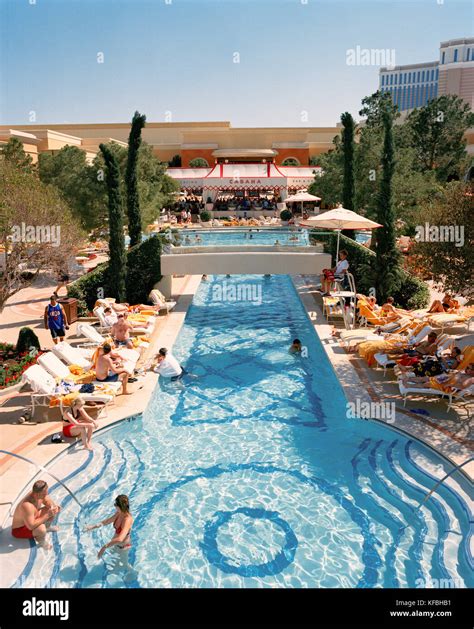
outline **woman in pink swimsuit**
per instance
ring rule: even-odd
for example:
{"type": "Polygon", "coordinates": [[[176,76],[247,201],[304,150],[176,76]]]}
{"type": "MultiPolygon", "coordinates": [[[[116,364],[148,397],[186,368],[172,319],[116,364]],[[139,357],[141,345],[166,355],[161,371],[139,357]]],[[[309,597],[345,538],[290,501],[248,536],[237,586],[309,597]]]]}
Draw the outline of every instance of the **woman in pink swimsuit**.
{"type": "Polygon", "coordinates": [[[121,550],[126,550],[131,548],[131,541],[130,536],[133,523],[133,518],[130,513],[129,504],[129,498],[125,495],[119,495],[116,499],[114,505],[116,508],[116,513],[112,516],[96,525],[89,526],[84,530],[89,531],[109,524],[113,524],[115,530],[115,534],[110,542],[104,545],[100,550],[97,558],[101,558],[107,548],[114,546],[121,550]]]}

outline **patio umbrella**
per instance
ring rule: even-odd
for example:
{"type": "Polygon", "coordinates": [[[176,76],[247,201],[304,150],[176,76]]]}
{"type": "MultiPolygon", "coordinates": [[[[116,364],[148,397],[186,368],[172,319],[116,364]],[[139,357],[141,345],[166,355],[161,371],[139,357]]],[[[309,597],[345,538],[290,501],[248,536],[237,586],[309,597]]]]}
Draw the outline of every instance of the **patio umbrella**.
{"type": "Polygon", "coordinates": [[[311,194],[304,190],[302,190],[294,195],[290,196],[285,199],[285,203],[301,202],[301,212],[303,215],[303,202],[313,201],[313,202],[322,200],[320,198],[311,194]]]}
{"type": "Polygon", "coordinates": [[[336,230],[338,232],[336,261],[338,258],[340,239],[340,232],[344,229],[375,229],[383,226],[339,205],[336,209],[330,210],[319,215],[308,219],[301,223],[300,225],[308,227],[317,227],[336,230]]]}

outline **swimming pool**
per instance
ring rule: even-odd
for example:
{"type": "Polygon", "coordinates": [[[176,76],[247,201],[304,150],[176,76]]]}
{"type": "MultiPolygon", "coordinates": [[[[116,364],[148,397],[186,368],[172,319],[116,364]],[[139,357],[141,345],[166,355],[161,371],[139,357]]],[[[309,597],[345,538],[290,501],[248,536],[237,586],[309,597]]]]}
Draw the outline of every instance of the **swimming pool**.
{"type": "Polygon", "coordinates": [[[346,404],[342,390],[289,277],[285,276],[216,276],[199,287],[173,352],[198,378],[188,380],[184,389],[160,379],[146,413],[96,436],[94,454],[72,450],[51,467],[86,505],[81,512],[63,490],[55,486],[52,493],[63,505],[61,532],[54,534],[54,554],[33,549],[17,586],[90,587],[418,587],[448,578],[457,588],[472,585],[468,508],[462,476],[451,477],[418,512],[417,505],[449,465],[424,446],[378,424],[346,419],[346,404]],[[113,513],[113,499],[119,493],[129,494],[134,517],[133,547],[124,566],[113,552],[106,553],[106,563],[95,559],[100,545],[109,540],[111,531],[104,528],[81,534],[84,525],[97,522],[113,513]],[[298,336],[309,353],[307,359],[288,354],[288,345],[298,336]]]}
{"type": "Polygon", "coordinates": [[[278,241],[278,244],[288,246],[309,246],[308,230],[298,228],[294,229],[276,228],[272,229],[254,228],[243,228],[237,229],[225,228],[220,230],[215,228],[211,230],[198,229],[200,230],[184,229],[174,234],[174,244],[181,246],[232,246],[239,245],[243,246],[256,245],[261,245],[274,246],[278,241]]]}

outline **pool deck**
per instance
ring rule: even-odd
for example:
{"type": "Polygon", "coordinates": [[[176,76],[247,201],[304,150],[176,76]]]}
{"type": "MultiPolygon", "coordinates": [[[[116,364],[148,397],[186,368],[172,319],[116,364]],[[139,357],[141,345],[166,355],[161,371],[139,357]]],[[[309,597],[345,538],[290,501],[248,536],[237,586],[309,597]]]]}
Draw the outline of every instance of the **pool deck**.
{"type": "MultiPolygon", "coordinates": [[[[332,336],[333,326],[327,322],[322,313],[320,296],[315,291],[315,276],[300,276],[292,276],[297,291],[343,387],[349,402],[377,402],[388,399],[395,401],[397,410],[394,422],[387,425],[424,442],[457,466],[472,456],[472,442],[469,438],[469,422],[455,422],[457,427],[446,427],[432,417],[428,419],[402,408],[399,391],[385,382],[383,388],[370,372],[380,373],[362,366],[342,346],[338,340],[332,336]]],[[[14,421],[19,417],[26,401],[26,396],[17,396],[0,409],[0,422],[2,426],[0,447],[35,460],[40,465],[46,465],[70,447],[73,442],[51,445],[49,437],[60,429],[58,421],[18,424],[14,421]]],[[[188,309],[201,280],[197,274],[175,279],[173,296],[178,302],[174,310],[168,315],[159,319],[144,360],[163,346],[172,347],[182,326],[188,309]]],[[[8,514],[12,506],[38,472],[33,465],[4,455],[0,460],[0,527],[7,528],[10,521],[8,514]]],[[[158,377],[155,373],[148,373],[136,382],[134,395],[116,397],[116,402],[109,407],[106,417],[99,419],[101,429],[145,410],[155,387],[158,377]]],[[[463,467],[464,475],[474,479],[474,463],[463,467]]],[[[6,587],[6,573],[0,571],[0,587],[6,587]]],[[[357,419],[347,421],[363,421],[357,419]]],[[[0,552],[6,549],[0,547],[0,552]]]]}
{"type": "MultiPolygon", "coordinates": [[[[294,276],[293,281],[302,301],[343,388],[348,402],[356,404],[376,402],[394,402],[396,410],[394,421],[389,421],[384,419],[376,420],[398,430],[423,442],[449,460],[455,465],[459,465],[473,456],[472,417],[469,421],[453,412],[446,413],[446,401],[438,399],[428,402],[416,401],[416,406],[428,412],[427,417],[414,413],[403,407],[403,401],[394,378],[382,377],[383,371],[370,368],[356,355],[349,353],[338,339],[333,336],[334,325],[326,320],[322,311],[322,299],[316,288],[314,276],[294,276]]],[[[472,482],[474,479],[474,461],[461,468],[463,472],[472,482]]],[[[347,421],[364,421],[358,418],[347,421]]]]}

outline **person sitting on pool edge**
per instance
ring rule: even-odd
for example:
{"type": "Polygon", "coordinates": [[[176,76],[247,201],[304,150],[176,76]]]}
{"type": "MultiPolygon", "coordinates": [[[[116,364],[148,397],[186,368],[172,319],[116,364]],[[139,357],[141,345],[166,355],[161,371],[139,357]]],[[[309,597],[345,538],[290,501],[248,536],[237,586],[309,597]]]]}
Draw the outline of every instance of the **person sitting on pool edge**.
{"type": "Polygon", "coordinates": [[[91,441],[94,428],[97,429],[98,425],[95,421],[85,410],[83,401],[80,396],[72,401],[70,408],[64,408],[63,413],[63,435],[67,438],[81,437],[83,445],[86,450],[92,451],[92,446],[91,441]]]}
{"type": "Polygon", "coordinates": [[[289,353],[294,354],[301,353],[302,351],[302,345],[300,340],[298,339],[294,339],[289,349],[289,353]]]}
{"type": "Polygon", "coordinates": [[[48,494],[48,486],[46,482],[42,480],[37,480],[34,484],[31,491],[25,496],[17,506],[14,512],[12,523],[12,533],[13,537],[21,539],[34,539],[38,545],[46,550],[50,549],[51,545],[45,542],[47,532],[53,532],[57,530],[50,526],[53,520],[59,512],[61,508],[55,504],[48,494]]]}

